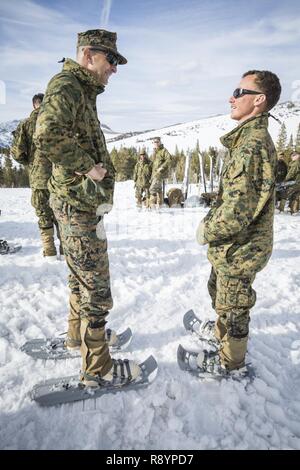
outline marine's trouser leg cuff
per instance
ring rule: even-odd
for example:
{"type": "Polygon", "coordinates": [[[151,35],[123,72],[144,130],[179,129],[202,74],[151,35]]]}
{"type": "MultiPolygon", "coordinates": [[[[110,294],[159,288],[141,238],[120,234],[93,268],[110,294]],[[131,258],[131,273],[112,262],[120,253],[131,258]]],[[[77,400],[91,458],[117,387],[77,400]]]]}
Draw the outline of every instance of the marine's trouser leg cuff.
{"type": "Polygon", "coordinates": [[[81,321],[81,329],[80,327],[81,338],[82,372],[89,375],[94,376],[98,375],[103,376],[108,373],[112,366],[112,359],[109,352],[109,348],[105,336],[105,320],[90,320],[84,317],[81,321]]]}
{"type": "Polygon", "coordinates": [[[247,348],[248,336],[241,338],[237,338],[231,337],[226,334],[223,338],[221,343],[220,354],[221,363],[226,366],[229,370],[238,369],[245,365],[245,359],[247,348]]]}
{"type": "Polygon", "coordinates": [[[80,325],[81,321],[80,318],[80,295],[72,293],[70,295],[70,299],[69,303],[70,307],[68,319],[68,330],[67,339],[68,343],[72,343],[72,346],[79,346],[81,343],[80,325]]]}

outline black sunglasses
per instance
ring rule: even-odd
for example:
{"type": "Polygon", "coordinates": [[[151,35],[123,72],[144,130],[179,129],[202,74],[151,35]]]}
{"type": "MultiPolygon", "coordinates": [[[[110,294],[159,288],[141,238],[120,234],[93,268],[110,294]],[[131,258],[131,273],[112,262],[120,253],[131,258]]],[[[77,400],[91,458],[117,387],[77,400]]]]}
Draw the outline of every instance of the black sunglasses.
{"type": "Polygon", "coordinates": [[[106,57],[106,59],[110,65],[116,66],[119,64],[119,60],[117,56],[114,53],[105,51],[105,50],[99,48],[95,48],[91,47],[90,49],[91,51],[100,52],[104,53],[106,57]]]}
{"type": "Polygon", "coordinates": [[[265,94],[259,91],[250,90],[242,88],[236,88],[233,93],[232,96],[237,99],[247,94],[253,95],[260,94],[265,94]]]}

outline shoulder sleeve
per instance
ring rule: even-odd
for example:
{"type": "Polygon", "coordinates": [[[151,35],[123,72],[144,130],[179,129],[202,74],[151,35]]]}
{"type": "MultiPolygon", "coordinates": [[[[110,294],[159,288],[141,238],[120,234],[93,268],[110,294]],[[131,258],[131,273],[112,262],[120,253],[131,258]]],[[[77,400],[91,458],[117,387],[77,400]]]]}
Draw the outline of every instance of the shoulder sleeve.
{"type": "Polygon", "coordinates": [[[13,139],[11,147],[11,154],[14,159],[18,162],[22,164],[29,164],[29,153],[27,133],[27,119],[21,122],[13,133],[13,139]]]}
{"type": "Polygon", "coordinates": [[[79,144],[76,138],[75,128],[75,124],[79,107],[83,105],[83,100],[80,85],[70,78],[66,77],[62,74],[57,76],[50,82],[38,116],[34,138],[35,144],[38,150],[53,163],[61,165],[65,167],[81,173],[87,173],[95,164],[94,160],[79,144]]]}
{"type": "Polygon", "coordinates": [[[259,142],[253,142],[248,146],[244,146],[237,152],[235,160],[235,166],[231,169],[229,181],[223,182],[222,204],[218,207],[209,213],[205,221],[204,236],[207,243],[230,238],[236,235],[252,223],[259,215],[274,192],[275,178],[275,169],[270,157],[270,150],[259,142]]]}

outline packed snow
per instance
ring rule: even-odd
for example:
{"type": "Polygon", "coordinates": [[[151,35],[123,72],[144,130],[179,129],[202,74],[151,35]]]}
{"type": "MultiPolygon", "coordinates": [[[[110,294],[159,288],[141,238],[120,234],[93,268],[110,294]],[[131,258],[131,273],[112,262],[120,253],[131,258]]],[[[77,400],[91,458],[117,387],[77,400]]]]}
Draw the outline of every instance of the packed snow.
{"type": "MultiPolygon", "coordinates": [[[[231,119],[229,114],[226,115],[220,115],[204,118],[194,121],[145,132],[138,135],[116,141],[108,135],[108,149],[124,147],[145,147],[150,154],[153,149],[152,139],[156,136],[160,136],[165,146],[170,152],[174,152],[176,148],[186,151],[194,149],[198,141],[201,150],[205,150],[212,146],[221,148],[220,137],[233,129],[237,124],[231,119]]],[[[300,120],[300,102],[285,102],[279,104],[272,109],[271,114],[281,122],[279,122],[270,116],[269,121],[269,131],[272,138],[276,143],[281,127],[281,123],[285,123],[288,137],[292,134],[295,140],[300,120]]]]}
{"type": "Polygon", "coordinates": [[[130,326],[135,334],[127,351],[115,355],[143,361],[152,353],[158,361],[159,369],[156,380],[145,389],[130,391],[51,408],[42,408],[30,399],[29,392],[36,383],[44,379],[76,374],[80,369],[80,358],[57,361],[36,361],[19,351],[24,342],[32,338],[53,336],[66,331],[68,307],[67,266],[61,261],[50,263],[43,259],[36,217],[30,203],[30,189],[0,189],[0,236],[12,244],[22,244],[22,250],[16,254],[0,256],[0,388],[0,449],[300,449],[300,288],[300,252],[299,243],[300,215],[275,214],[275,241],[273,255],[267,267],[257,275],[254,286],[257,292],[257,302],[251,313],[251,334],[248,358],[257,373],[254,381],[212,380],[203,382],[178,368],[176,357],[178,343],[197,351],[200,342],[184,330],[182,319],[184,313],[192,307],[200,318],[215,318],[206,286],[210,269],[206,256],[207,248],[198,246],[194,237],[197,224],[206,212],[206,208],[164,209],[158,212],[138,211],[135,207],[133,184],[130,180],[116,185],[115,204],[105,223],[108,236],[112,289],[115,304],[107,325],[120,331],[130,326]]]}

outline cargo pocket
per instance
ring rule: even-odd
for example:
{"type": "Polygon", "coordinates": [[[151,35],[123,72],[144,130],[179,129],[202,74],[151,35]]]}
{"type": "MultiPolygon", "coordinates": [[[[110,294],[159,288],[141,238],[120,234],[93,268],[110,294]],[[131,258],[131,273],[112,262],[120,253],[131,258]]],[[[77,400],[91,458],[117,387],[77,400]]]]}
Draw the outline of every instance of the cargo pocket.
{"type": "Polygon", "coordinates": [[[103,240],[95,239],[95,240],[88,237],[83,236],[79,237],[71,236],[66,236],[66,250],[72,261],[72,264],[78,268],[83,271],[101,271],[101,262],[106,261],[107,253],[107,242],[103,240]]]}
{"type": "Polygon", "coordinates": [[[230,172],[230,176],[233,180],[234,179],[238,177],[243,174],[245,169],[244,164],[244,162],[241,162],[236,165],[236,167],[230,172]]]}

